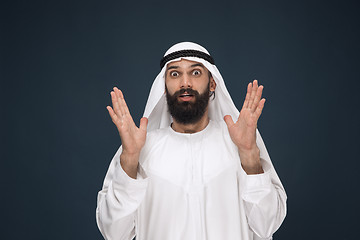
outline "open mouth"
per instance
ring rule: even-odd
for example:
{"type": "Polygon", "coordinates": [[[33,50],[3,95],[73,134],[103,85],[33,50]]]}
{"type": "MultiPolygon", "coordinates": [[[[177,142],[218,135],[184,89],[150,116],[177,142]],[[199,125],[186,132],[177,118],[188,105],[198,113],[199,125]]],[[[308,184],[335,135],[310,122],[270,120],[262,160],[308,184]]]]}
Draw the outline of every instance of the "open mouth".
{"type": "Polygon", "coordinates": [[[190,97],[191,96],[192,97],[194,95],[188,94],[183,94],[179,96],[182,97],[190,97]]]}
{"type": "Polygon", "coordinates": [[[194,95],[186,93],[184,93],[180,95],[179,98],[185,101],[188,100],[192,99],[194,96],[194,95]]]}

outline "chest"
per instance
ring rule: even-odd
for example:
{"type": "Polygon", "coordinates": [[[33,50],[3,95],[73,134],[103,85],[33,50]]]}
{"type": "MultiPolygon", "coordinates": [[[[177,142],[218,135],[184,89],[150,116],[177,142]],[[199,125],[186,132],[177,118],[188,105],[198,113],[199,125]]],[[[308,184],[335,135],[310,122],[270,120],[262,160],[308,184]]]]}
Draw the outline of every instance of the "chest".
{"type": "Polygon", "coordinates": [[[240,162],[237,151],[233,144],[224,136],[217,134],[210,134],[202,137],[189,135],[185,137],[171,136],[166,136],[153,143],[145,158],[143,165],[148,174],[152,174],[162,178],[178,185],[204,185],[223,171],[233,165],[235,166],[240,162]]]}

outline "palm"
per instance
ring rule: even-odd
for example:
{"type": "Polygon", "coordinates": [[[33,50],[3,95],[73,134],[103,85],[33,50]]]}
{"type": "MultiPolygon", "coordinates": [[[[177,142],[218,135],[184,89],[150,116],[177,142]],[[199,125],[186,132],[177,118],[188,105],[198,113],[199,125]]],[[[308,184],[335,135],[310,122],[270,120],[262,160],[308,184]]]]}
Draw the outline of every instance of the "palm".
{"type": "Polygon", "coordinates": [[[237,120],[235,124],[229,115],[225,116],[224,119],[228,127],[229,133],[232,140],[235,144],[240,150],[250,150],[256,146],[256,132],[257,122],[260,116],[265,103],[265,99],[261,99],[262,92],[263,86],[258,87],[257,80],[254,80],[253,84],[249,83],[245,100],[237,120]]]}
{"type": "Polygon", "coordinates": [[[113,107],[107,106],[109,114],[117,128],[119,132],[123,147],[123,151],[124,151],[130,154],[136,154],[140,152],[145,143],[146,138],[146,134],[147,118],[142,118],[140,122],[140,127],[138,128],[135,124],[129,111],[122,93],[118,88],[114,87],[114,91],[111,92],[111,95],[113,107]]]}

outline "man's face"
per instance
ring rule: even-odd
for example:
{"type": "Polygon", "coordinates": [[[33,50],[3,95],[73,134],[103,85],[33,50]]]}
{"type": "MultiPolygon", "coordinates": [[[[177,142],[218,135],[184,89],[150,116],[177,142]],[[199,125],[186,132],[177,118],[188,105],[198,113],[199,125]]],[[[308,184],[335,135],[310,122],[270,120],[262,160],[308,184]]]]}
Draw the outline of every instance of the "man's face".
{"type": "Polygon", "coordinates": [[[201,119],[207,109],[209,98],[209,92],[215,90],[216,84],[208,70],[200,63],[183,59],[180,61],[168,63],[165,75],[166,93],[167,101],[170,113],[177,122],[184,124],[188,124],[195,123],[201,119]]]}

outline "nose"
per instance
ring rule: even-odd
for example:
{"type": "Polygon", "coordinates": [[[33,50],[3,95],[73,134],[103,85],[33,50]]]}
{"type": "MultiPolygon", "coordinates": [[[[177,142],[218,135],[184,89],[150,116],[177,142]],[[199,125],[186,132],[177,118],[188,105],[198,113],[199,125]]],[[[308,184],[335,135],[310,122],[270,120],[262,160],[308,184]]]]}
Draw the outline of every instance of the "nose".
{"type": "Polygon", "coordinates": [[[181,86],[179,87],[184,88],[191,88],[192,86],[192,81],[191,77],[190,77],[186,74],[184,74],[181,79],[181,84],[180,82],[181,86]]]}

